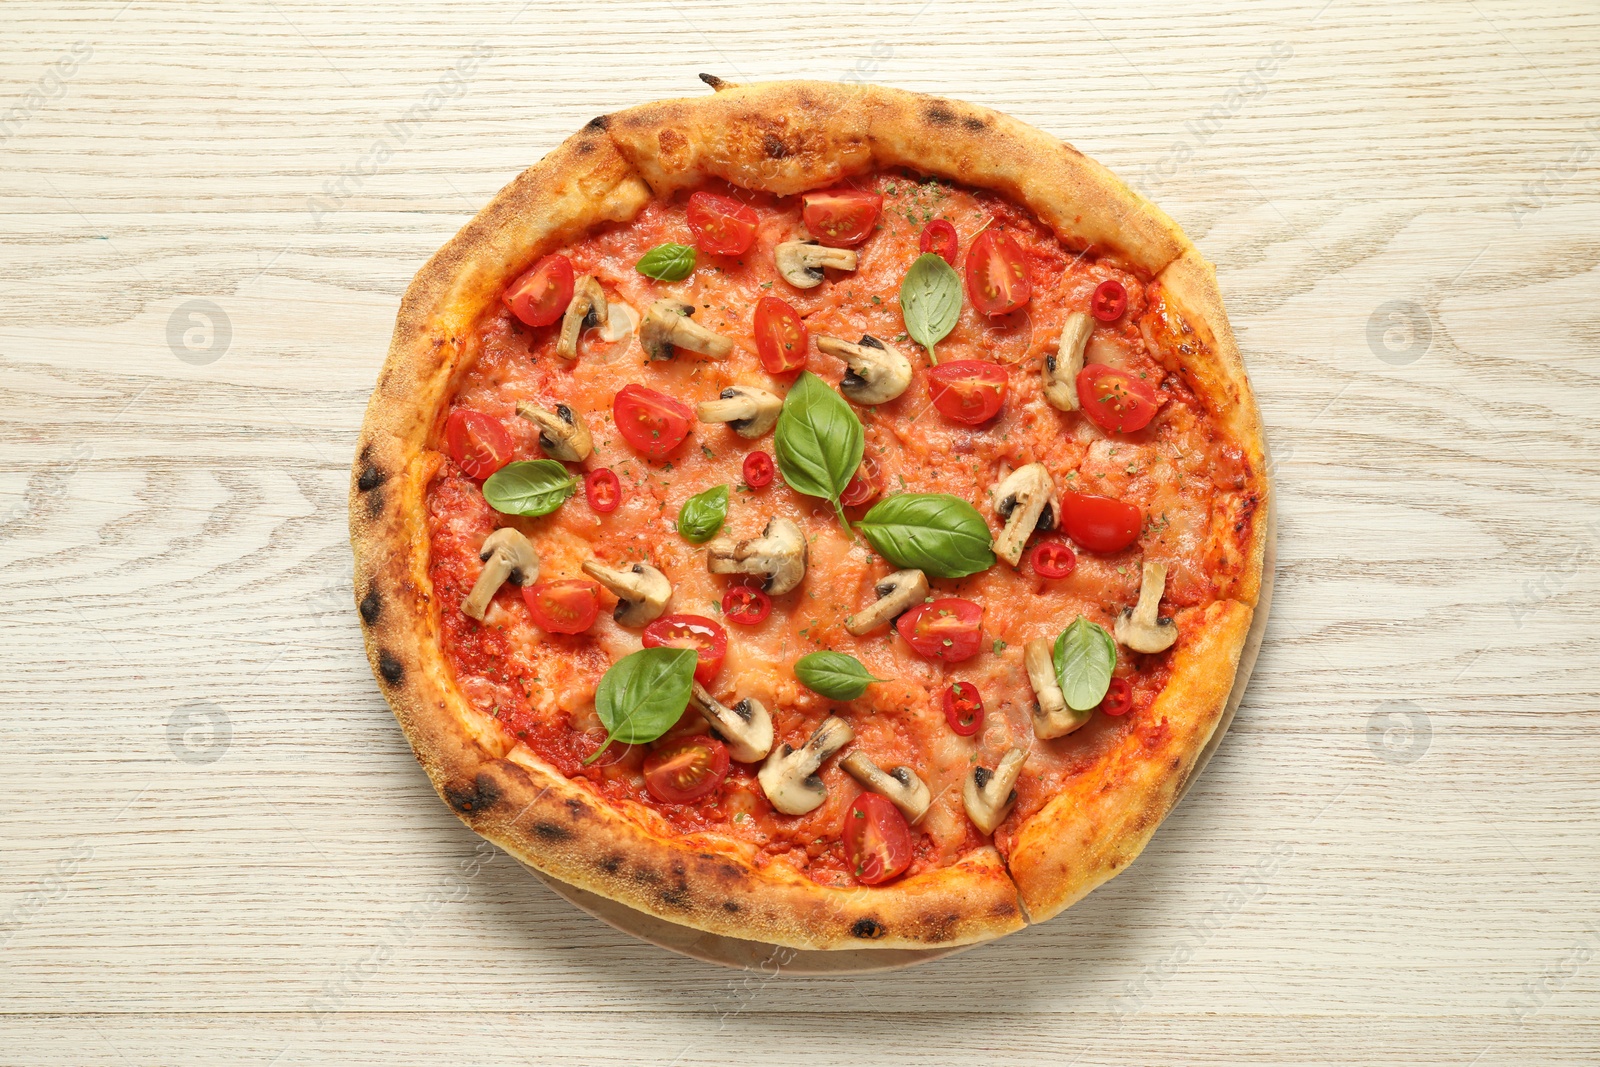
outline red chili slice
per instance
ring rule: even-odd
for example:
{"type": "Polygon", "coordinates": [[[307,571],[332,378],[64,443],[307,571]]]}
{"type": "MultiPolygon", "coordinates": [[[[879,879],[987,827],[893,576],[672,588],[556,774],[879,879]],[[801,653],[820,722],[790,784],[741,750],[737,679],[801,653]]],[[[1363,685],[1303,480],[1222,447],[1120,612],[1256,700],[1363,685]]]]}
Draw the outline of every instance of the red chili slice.
{"type": "Polygon", "coordinates": [[[1114,322],[1123,315],[1127,304],[1127,293],[1125,287],[1119,282],[1113,279],[1109,279],[1100,283],[1095,290],[1091,299],[1090,311],[1094,318],[1103,322],[1114,322]]]}
{"type": "Polygon", "coordinates": [[[944,690],[943,697],[944,714],[951,729],[959,736],[972,736],[982,728],[985,708],[979,690],[971,683],[959,681],[953,683],[944,690]]]}
{"type": "Polygon", "coordinates": [[[1077,566],[1077,557],[1070,547],[1061,541],[1048,540],[1037,543],[1034,547],[1031,556],[1033,568],[1040,576],[1049,579],[1059,579],[1071,575],[1077,566]]]}
{"type": "Polygon", "coordinates": [[[1120,716],[1132,709],[1132,688],[1129,682],[1119,677],[1113,677],[1099,709],[1109,716],[1120,716]]]}
{"type": "Polygon", "coordinates": [[[732,586],[726,590],[721,603],[724,616],[728,621],[742,625],[752,626],[760,623],[769,616],[772,606],[771,599],[764,591],[748,586],[732,586]]]}
{"type": "Polygon", "coordinates": [[[753,489],[763,488],[773,482],[775,474],[775,466],[772,457],[764,451],[755,451],[745,457],[742,467],[743,478],[747,486],[753,489]]]}
{"type": "Polygon", "coordinates": [[[938,255],[953,267],[956,263],[959,249],[958,235],[952,223],[944,219],[937,219],[928,223],[919,237],[919,250],[924,253],[931,252],[938,255]]]}
{"type": "Polygon", "coordinates": [[[615,511],[621,501],[621,489],[619,480],[615,473],[608,468],[601,468],[588,472],[585,476],[585,494],[591,509],[599,513],[609,513],[615,511]]]}

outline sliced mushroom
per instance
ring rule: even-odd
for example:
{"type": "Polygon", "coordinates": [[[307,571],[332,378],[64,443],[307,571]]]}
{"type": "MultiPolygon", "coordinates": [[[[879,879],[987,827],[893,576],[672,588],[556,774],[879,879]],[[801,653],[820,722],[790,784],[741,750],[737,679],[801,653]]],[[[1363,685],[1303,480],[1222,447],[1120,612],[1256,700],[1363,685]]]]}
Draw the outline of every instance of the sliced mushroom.
{"type": "Polygon", "coordinates": [[[558,403],[553,412],[534,404],[519,401],[516,407],[516,414],[540,427],[539,442],[546,454],[552,458],[568,462],[580,462],[592,453],[591,436],[582,418],[567,405],[558,403]]]}
{"type": "Polygon", "coordinates": [[[845,627],[850,634],[861,636],[894,619],[928,596],[929,585],[924,572],[918,569],[907,569],[892,573],[879,581],[873,589],[878,598],[874,603],[846,618],[845,627]]]}
{"type": "Polygon", "coordinates": [[[738,540],[727,536],[719,537],[708,544],[707,566],[711,573],[763,575],[762,589],[773,595],[781,595],[794,589],[804,577],[808,555],[804,534],[792,520],[776,516],[768,522],[760,537],[738,540]]]}
{"type": "Polygon", "coordinates": [[[582,331],[588,328],[597,327],[609,320],[606,297],[599,282],[591,275],[586,275],[579,279],[574,288],[574,294],[564,315],[556,349],[557,355],[570,361],[577,357],[577,342],[582,331]]]}
{"type": "Polygon", "coordinates": [[[1053,406],[1064,411],[1077,411],[1080,406],[1076,385],[1076,379],[1084,364],[1085,347],[1093,328],[1093,319],[1087,313],[1075,312],[1068,316],[1059,339],[1057,352],[1046,356],[1043,362],[1042,379],[1045,399],[1053,406]]]}
{"type": "Polygon", "coordinates": [[[638,562],[623,570],[613,570],[591,559],[582,563],[582,570],[619,598],[613,616],[618,624],[627,627],[643,627],[661,615],[673,590],[672,584],[662,571],[647,563],[638,562]]]}
{"type": "Polygon", "coordinates": [[[1114,635],[1117,641],[1134,651],[1145,653],[1161,652],[1172,646],[1178,635],[1178,628],[1171,618],[1158,618],[1159,603],[1164,589],[1167,568],[1165,563],[1145,561],[1142,568],[1140,592],[1136,606],[1122,609],[1114,624],[1114,635]]]}
{"type": "Polygon", "coordinates": [[[854,250],[822,246],[814,240],[804,241],[797,240],[779,243],[774,250],[775,263],[781,277],[791,285],[803,289],[816,287],[825,279],[824,268],[830,267],[853,272],[857,266],[857,256],[854,250]]]}
{"type": "Polygon", "coordinates": [[[691,702],[712,727],[715,734],[726,742],[732,759],[739,762],[752,763],[764,759],[772,749],[774,738],[773,726],[769,713],[761,702],[752,698],[743,698],[730,707],[719,702],[699,682],[692,685],[691,702]]]}
{"type": "Polygon", "coordinates": [[[744,438],[757,438],[769,432],[775,424],[782,409],[783,401],[771,392],[750,386],[732,386],[722,390],[718,400],[702,402],[697,405],[697,413],[700,421],[708,423],[724,423],[744,438]]]}
{"type": "Polygon", "coordinates": [[[1057,509],[1054,500],[1054,484],[1046,467],[1040,463],[1030,463],[1003,477],[990,492],[995,512],[1006,521],[1003,531],[994,541],[994,552],[1014,567],[1018,567],[1029,536],[1037,529],[1044,530],[1054,529],[1057,509]]]}
{"type": "Polygon", "coordinates": [[[853,729],[842,719],[831,715],[821,723],[802,747],[797,749],[785,743],[773,749],[757,775],[760,785],[775,808],[784,814],[797,815],[812,811],[826,800],[826,787],[816,772],[824,761],[853,739],[853,729]]]}
{"type": "Polygon", "coordinates": [[[1020,748],[1012,748],[1002,758],[994,771],[976,764],[969,773],[963,785],[963,803],[969,818],[984,834],[992,834],[1008,814],[1015,799],[1014,786],[1026,757],[1026,751],[1020,748]]]}
{"type": "Polygon", "coordinates": [[[485,564],[472,589],[460,604],[463,613],[481,622],[493,597],[502,584],[508,580],[514,585],[520,586],[537,580],[539,569],[538,556],[529,542],[517,529],[503,527],[490,533],[483,543],[478,557],[485,564]]]}
{"type": "Polygon", "coordinates": [[[857,748],[841,759],[840,765],[867,789],[889,799],[902,813],[911,824],[915,825],[926,813],[931,803],[931,793],[925,782],[910,767],[898,766],[886,772],[857,748]]]}
{"type": "Polygon", "coordinates": [[[1034,734],[1042,740],[1064,736],[1083,726],[1091,716],[1088,712],[1077,712],[1067,706],[1056,675],[1051,642],[1040,637],[1029,641],[1025,646],[1024,661],[1029,680],[1035,694],[1037,705],[1033,713],[1034,734]]]}
{"type": "Polygon", "coordinates": [[[850,367],[840,384],[840,390],[846,398],[860,405],[870,406],[887,402],[901,395],[910,384],[912,371],[910,361],[905,355],[871,335],[863,335],[857,344],[825,336],[817,336],[816,343],[819,351],[843,359],[850,367]]]}
{"type": "Polygon", "coordinates": [[[733,345],[731,340],[696,323],[690,318],[695,312],[693,305],[669,298],[655,300],[646,311],[640,326],[640,343],[651,360],[671,360],[679,347],[718,359],[726,358],[731,352],[733,345]]]}

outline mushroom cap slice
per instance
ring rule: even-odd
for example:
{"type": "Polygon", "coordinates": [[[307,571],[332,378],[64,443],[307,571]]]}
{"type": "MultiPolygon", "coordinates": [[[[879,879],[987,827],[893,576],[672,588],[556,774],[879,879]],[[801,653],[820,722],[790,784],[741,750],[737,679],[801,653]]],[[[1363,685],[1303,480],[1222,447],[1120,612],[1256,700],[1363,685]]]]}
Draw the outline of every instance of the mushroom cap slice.
{"type": "Polygon", "coordinates": [[[488,534],[478,554],[484,566],[473,587],[460,606],[464,614],[481,622],[493,597],[503,583],[509,581],[519,586],[538,580],[539,560],[536,552],[523,534],[511,527],[502,527],[488,534]]]}
{"type": "Polygon", "coordinates": [[[580,335],[585,328],[600,326],[608,320],[607,302],[601,285],[593,275],[585,275],[576,282],[573,296],[564,315],[556,349],[557,355],[570,361],[577,357],[577,343],[580,335]]]}
{"type": "Polygon", "coordinates": [[[1009,813],[1015,798],[1014,786],[1027,754],[1023,748],[1013,748],[1004,755],[995,769],[991,770],[980,765],[974,765],[963,783],[963,803],[969,818],[984,834],[992,834],[1009,813]]]}
{"type": "Polygon", "coordinates": [[[764,759],[772,749],[774,738],[774,729],[769,713],[760,701],[748,697],[740,700],[730,707],[717,700],[698,682],[694,682],[691,691],[691,702],[711,726],[714,733],[725,741],[732,759],[739,762],[752,763],[764,759]]]}
{"type": "Polygon", "coordinates": [[[804,577],[808,556],[808,549],[803,532],[792,520],[782,517],[773,517],[767,524],[760,537],[738,540],[728,536],[719,537],[707,544],[707,565],[710,572],[716,574],[747,574],[764,576],[762,589],[773,595],[781,595],[794,589],[804,577]]]}
{"type": "Polygon", "coordinates": [[[672,584],[662,571],[648,563],[637,562],[623,570],[614,570],[590,558],[582,564],[582,570],[619,598],[613,616],[618,624],[627,627],[642,627],[653,621],[661,615],[673,590],[672,584]]]}
{"type": "Polygon", "coordinates": [[[863,787],[888,799],[904,814],[910,824],[915,825],[926,813],[931,803],[931,792],[925,782],[908,766],[898,766],[886,772],[859,750],[855,749],[840,760],[840,766],[854,777],[863,787]]]}
{"type": "Polygon", "coordinates": [[[735,433],[746,438],[759,438],[772,429],[781,413],[783,402],[781,398],[766,390],[750,386],[730,386],[722,390],[719,399],[697,404],[697,414],[701,422],[727,424],[735,433]]]}
{"type": "Polygon", "coordinates": [[[849,368],[838,387],[846,398],[859,405],[870,406],[885,403],[901,395],[911,383],[912,370],[909,358],[870,334],[864,334],[857,344],[826,336],[818,336],[815,341],[819,351],[843,359],[849,368]]]}
{"type": "Polygon", "coordinates": [[[540,427],[539,442],[548,457],[568,462],[580,462],[592,453],[592,440],[583,419],[566,404],[558,402],[554,412],[532,403],[517,402],[516,414],[540,427]]]}
{"type": "Polygon", "coordinates": [[[879,580],[873,589],[878,599],[868,606],[846,618],[845,629],[853,635],[862,636],[891,621],[927,597],[929,592],[929,584],[923,571],[913,568],[895,572],[879,580]]]}
{"type": "Polygon", "coordinates": [[[1076,387],[1076,379],[1084,364],[1085,347],[1093,328],[1093,319],[1088,313],[1075,312],[1068,315],[1059,339],[1057,353],[1046,355],[1042,363],[1043,394],[1047,402],[1058,409],[1069,412],[1079,410],[1080,403],[1076,387]]]}
{"type": "Polygon", "coordinates": [[[1034,734],[1042,740],[1064,736],[1080,728],[1092,717],[1091,711],[1078,712],[1068,707],[1056,676],[1051,642],[1043,638],[1036,638],[1026,642],[1024,660],[1028,677],[1036,696],[1037,706],[1033,713],[1034,734]]]}
{"type": "Polygon", "coordinates": [[[1018,567],[1028,539],[1036,528],[1051,529],[1055,524],[1054,483],[1046,467],[1041,463],[1030,463],[1010,473],[991,490],[991,497],[996,513],[1005,519],[1005,526],[993,543],[994,552],[1014,567],[1018,567]]]}
{"type": "Polygon", "coordinates": [[[774,250],[775,264],[780,275],[789,284],[802,289],[814,288],[824,280],[826,267],[850,271],[857,268],[857,255],[854,250],[824,246],[813,240],[795,240],[779,243],[774,250]]]}
{"type": "Polygon", "coordinates": [[[772,749],[757,776],[761,787],[775,808],[784,814],[797,815],[812,811],[826,800],[828,790],[816,772],[823,762],[854,738],[853,730],[845,720],[830,716],[821,723],[802,747],[797,750],[786,743],[772,749]]]}
{"type": "Polygon", "coordinates": [[[1178,635],[1178,629],[1172,618],[1158,618],[1159,603],[1164,589],[1167,570],[1166,563],[1146,561],[1142,565],[1140,593],[1136,605],[1124,608],[1114,622],[1114,638],[1133,651],[1145,653],[1161,652],[1172,646],[1178,635]]]}
{"type": "Polygon", "coordinates": [[[652,303],[642,319],[639,331],[640,343],[651,360],[664,360],[673,358],[676,348],[680,347],[718,359],[726,358],[732,351],[733,341],[694,322],[691,317],[696,309],[692,305],[672,298],[662,298],[652,303]]]}

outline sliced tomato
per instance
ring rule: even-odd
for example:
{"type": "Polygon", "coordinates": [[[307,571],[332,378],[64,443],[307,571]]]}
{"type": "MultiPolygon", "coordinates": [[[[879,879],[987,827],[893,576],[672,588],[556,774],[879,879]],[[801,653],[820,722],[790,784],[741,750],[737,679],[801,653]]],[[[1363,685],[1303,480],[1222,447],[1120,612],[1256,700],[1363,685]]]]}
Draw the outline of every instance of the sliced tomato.
{"type": "Polygon", "coordinates": [[[1008,373],[1002,365],[980,360],[956,360],[933,367],[929,372],[929,386],[932,403],[947,418],[970,425],[978,425],[991,419],[1001,410],[1007,389],[1008,373]]]}
{"type": "Polygon", "coordinates": [[[1122,550],[1137,541],[1144,517],[1137,506],[1112,498],[1077,493],[1067,493],[1062,495],[1063,526],[1070,539],[1090,551],[1109,553],[1122,550]]]}
{"type": "Polygon", "coordinates": [[[803,195],[802,217],[807,228],[821,244],[839,247],[859,245],[871,234],[879,216],[883,199],[880,194],[842,187],[803,195]]]}
{"type": "Polygon", "coordinates": [[[1042,577],[1049,579],[1058,579],[1070,576],[1077,567],[1077,557],[1069,546],[1059,540],[1045,540],[1037,543],[1032,550],[1031,559],[1034,571],[1042,577]]]}
{"type": "Polygon", "coordinates": [[[707,253],[725,255],[740,255],[747,251],[755,239],[759,219],[753,209],[733,198],[705,191],[697,191],[690,196],[686,210],[687,224],[695,236],[697,248],[707,253]]]}
{"type": "Polygon", "coordinates": [[[643,647],[689,648],[698,652],[694,676],[702,685],[709,686],[716,676],[726,654],[727,636],[725,629],[714,620],[703,616],[690,614],[674,614],[660,617],[645,627],[642,636],[643,647]]]}
{"type": "Polygon", "coordinates": [[[804,322],[796,310],[784,300],[771,296],[763,296],[757,303],[754,315],[754,336],[758,354],[764,368],[769,374],[780,375],[798,370],[806,366],[808,355],[808,333],[804,322]]]}
{"type": "Polygon", "coordinates": [[[1109,716],[1120,716],[1127,713],[1132,708],[1132,686],[1125,678],[1112,677],[1107,692],[1098,709],[1109,716]]]}
{"type": "Polygon", "coordinates": [[[446,447],[451,457],[470,478],[483,479],[495,473],[510,460],[514,445],[509,433],[498,419],[473,409],[457,408],[447,418],[444,430],[446,447]]]}
{"type": "Polygon", "coordinates": [[[585,476],[585,494],[591,509],[599,513],[609,513],[615,511],[621,501],[621,489],[619,480],[615,473],[608,468],[601,468],[588,472],[585,476]]]}
{"type": "Polygon", "coordinates": [[[754,490],[771,484],[775,476],[775,465],[771,456],[764,451],[757,450],[748,454],[742,463],[742,473],[746,485],[754,490]]]}
{"type": "Polygon", "coordinates": [[[518,320],[531,327],[540,327],[552,324],[563,316],[572,298],[574,287],[574,271],[570,260],[562,254],[553,254],[545,257],[508,287],[502,295],[504,304],[518,320]]]}
{"type": "Polygon", "coordinates": [[[687,803],[713,793],[727,776],[730,766],[730,755],[723,741],[704,735],[695,735],[680,738],[652,751],[642,762],[646,788],[654,798],[664,803],[687,803]]]}
{"type": "Polygon", "coordinates": [[[758,624],[766,619],[770,613],[772,605],[770,597],[760,589],[742,585],[729,587],[725,592],[721,602],[723,614],[730,622],[750,626],[758,624]]]}
{"type": "Polygon", "coordinates": [[[958,236],[953,224],[944,219],[936,219],[926,225],[919,238],[919,248],[921,252],[937,254],[953,267],[956,263],[959,249],[958,236]]]}
{"type": "Polygon", "coordinates": [[[1081,406],[1090,419],[1106,431],[1123,433],[1137,431],[1149,424],[1159,407],[1158,396],[1152,388],[1129,372],[1103,364],[1088,364],[1077,376],[1076,387],[1081,406]]]}
{"type": "Polygon", "coordinates": [[[1104,322],[1113,322],[1120,318],[1126,309],[1127,301],[1127,293],[1125,287],[1119,282],[1113,279],[1108,279],[1099,284],[1091,297],[1090,312],[1095,319],[1104,322]]]}
{"type": "Polygon", "coordinates": [[[854,507],[864,504],[878,496],[882,490],[883,484],[881,466],[876,459],[869,455],[864,455],[858,469],[846,486],[840,497],[840,503],[846,507],[854,507]]]}
{"type": "Polygon", "coordinates": [[[536,584],[522,587],[522,594],[535,623],[546,631],[565,634],[576,634],[587,630],[598,617],[600,602],[600,587],[593,582],[579,579],[568,579],[536,584]]]}
{"type": "Polygon", "coordinates": [[[628,444],[647,456],[657,458],[670,454],[685,440],[693,424],[694,413],[686,404],[667,394],[630,383],[617,392],[613,402],[613,417],[618,431],[628,444]]]}
{"type": "Polygon", "coordinates": [[[977,654],[982,644],[982,608],[972,601],[960,598],[941,598],[912,607],[896,621],[895,626],[900,635],[923,657],[952,663],[963,661],[977,654]]]}
{"type": "Polygon", "coordinates": [[[967,682],[954,682],[944,690],[942,701],[945,716],[951,729],[959,736],[972,736],[982,728],[985,708],[977,686],[967,682]]]}
{"type": "Polygon", "coordinates": [[[1031,297],[1031,281],[1024,254],[1014,238],[1003,231],[989,229],[984,231],[973,241],[966,258],[966,277],[969,296],[975,309],[984,315],[993,316],[1009,313],[1025,305],[1031,297]]]}
{"type": "Polygon", "coordinates": [[[851,869],[857,881],[867,885],[881,884],[899,876],[908,868],[913,857],[913,844],[910,828],[903,815],[890,801],[876,793],[864,792],[859,794],[846,813],[842,835],[851,869]]]}

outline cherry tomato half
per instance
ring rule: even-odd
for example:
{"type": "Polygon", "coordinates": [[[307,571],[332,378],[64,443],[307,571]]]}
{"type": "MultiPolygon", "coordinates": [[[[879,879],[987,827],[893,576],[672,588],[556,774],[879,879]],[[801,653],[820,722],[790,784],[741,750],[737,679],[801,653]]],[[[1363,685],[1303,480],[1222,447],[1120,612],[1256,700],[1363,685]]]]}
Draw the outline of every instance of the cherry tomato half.
{"type": "Polygon", "coordinates": [[[646,788],[654,798],[664,803],[687,803],[713,793],[727,776],[730,766],[730,755],[723,741],[704,735],[693,735],[670,742],[646,756],[642,767],[646,788]]]}
{"type": "Polygon", "coordinates": [[[690,195],[686,210],[687,224],[695,236],[698,249],[711,254],[740,255],[749,249],[755,238],[759,219],[754,210],[736,199],[705,191],[698,191],[690,195]]]}
{"type": "Polygon", "coordinates": [[[576,634],[587,630],[598,617],[600,602],[600,587],[593,582],[579,579],[568,579],[530,585],[522,587],[522,595],[535,623],[546,631],[565,634],[576,634]]]}
{"type": "Polygon", "coordinates": [[[861,244],[872,232],[881,210],[882,198],[880,194],[842,187],[803,195],[802,219],[810,233],[823,245],[846,247],[861,244]]]}
{"type": "Polygon", "coordinates": [[[753,489],[764,488],[774,480],[775,466],[772,457],[764,451],[757,450],[748,454],[743,461],[742,472],[746,485],[753,489]]]}
{"type": "Polygon", "coordinates": [[[1112,677],[1106,695],[1101,702],[1099,710],[1110,716],[1120,716],[1132,709],[1132,687],[1128,681],[1119,677],[1112,677]]]}
{"type": "Polygon", "coordinates": [[[982,608],[972,601],[960,598],[941,598],[912,607],[895,622],[896,629],[917,653],[927,658],[953,663],[963,661],[977,654],[982,644],[982,608]]]}
{"type": "Polygon", "coordinates": [[[750,626],[758,624],[769,616],[772,606],[770,597],[762,590],[747,586],[730,586],[725,592],[721,602],[724,617],[734,623],[750,626]]]}
{"type": "Polygon", "coordinates": [[[498,419],[472,409],[456,408],[447,418],[444,430],[446,446],[451,457],[470,478],[483,479],[495,473],[509,461],[514,447],[509,433],[498,419]]]}
{"type": "Polygon", "coordinates": [[[619,480],[615,473],[608,468],[601,468],[588,472],[585,476],[585,494],[591,509],[599,513],[609,513],[615,511],[621,501],[621,489],[619,480]]]}
{"type": "Polygon", "coordinates": [[[614,397],[613,406],[614,421],[618,431],[627,443],[647,456],[657,458],[670,454],[685,440],[693,423],[694,413],[686,404],[669,395],[633,383],[623,387],[614,397]]]}
{"type": "Polygon", "coordinates": [[[983,231],[973,242],[966,256],[966,277],[969,296],[975,309],[984,315],[995,316],[1011,312],[1025,305],[1031,297],[1031,282],[1024,254],[1014,238],[1003,231],[990,229],[983,231]]]}
{"type": "Polygon", "coordinates": [[[1127,293],[1125,287],[1119,282],[1113,279],[1109,279],[1099,284],[1091,297],[1090,312],[1095,319],[1104,322],[1113,322],[1120,318],[1126,309],[1127,301],[1127,293]]]}
{"type": "Polygon", "coordinates": [[[1147,384],[1126,371],[1103,364],[1089,364],[1077,375],[1076,386],[1081,406],[1092,421],[1108,432],[1134,432],[1147,426],[1159,408],[1159,401],[1155,391],[1147,384]]]}
{"type": "Polygon", "coordinates": [[[881,467],[877,460],[869,455],[864,455],[858,469],[846,486],[840,497],[841,506],[854,507],[870,501],[882,492],[882,478],[881,467]]]}
{"type": "Polygon", "coordinates": [[[875,793],[864,792],[859,794],[846,813],[842,835],[851,869],[857,881],[867,885],[878,885],[899,876],[908,868],[913,857],[913,845],[910,828],[901,812],[887,799],[875,793]]]}
{"type": "Polygon", "coordinates": [[[929,372],[929,386],[932,403],[947,418],[970,425],[978,425],[991,419],[999,412],[1004,401],[1008,380],[1007,370],[999,364],[978,360],[956,360],[933,367],[929,372]]]}
{"type": "Polygon", "coordinates": [[[943,691],[943,708],[948,725],[958,736],[972,736],[982,728],[984,717],[984,706],[978,689],[969,682],[954,682],[943,691]]]}
{"type": "Polygon", "coordinates": [[[1137,506],[1112,498],[1076,493],[1067,493],[1062,495],[1063,528],[1072,541],[1091,551],[1106,553],[1119,551],[1137,541],[1142,525],[1142,513],[1137,506]]]}
{"type": "Polygon", "coordinates": [[[688,614],[674,614],[660,617],[645,627],[642,636],[643,647],[689,648],[698,652],[694,676],[702,685],[709,686],[720,668],[726,652],[727,636],[723,627],[714,620],[703,616],[688,614]]]}
{"type": "Polygon", "coordinates": [[[552,324],[563,316],[572,298],[574,287],[574,271],[570,260],[562,254],[553,254],[545,257],[508,287],[502,295],[503,303],[518,320],[531,327],[539,327],[552,324]]]}
{"type": "Polygon", "coordinates": [[[957,233],[952,223],[944,219],[936,219],[926,225],[919,238],[919,250],[924,253],[931,252],[938,255],[953,267],[956,263],[959,245],[957,233]]]}
{"type": "Polygon", "coordinates": [[[754,315],[754,335],[758,354],[764,368],[769,374],[778,375],[801,369],[807,364],[808,333],[803,320],[793,307],[783,300],[772,296],[764,296],[757,303],[754,315]]]}
{"type": "Polygon", "coordinates": [[[1031,557],[1033,569],[1039,576],[1049,579],[1057,579],[1070,576],[1077,567],[1077,557],[1070,547],[1061,541],[1053,540],[1045,540],[1037,543],[1032,550],[1031,557]]]}

